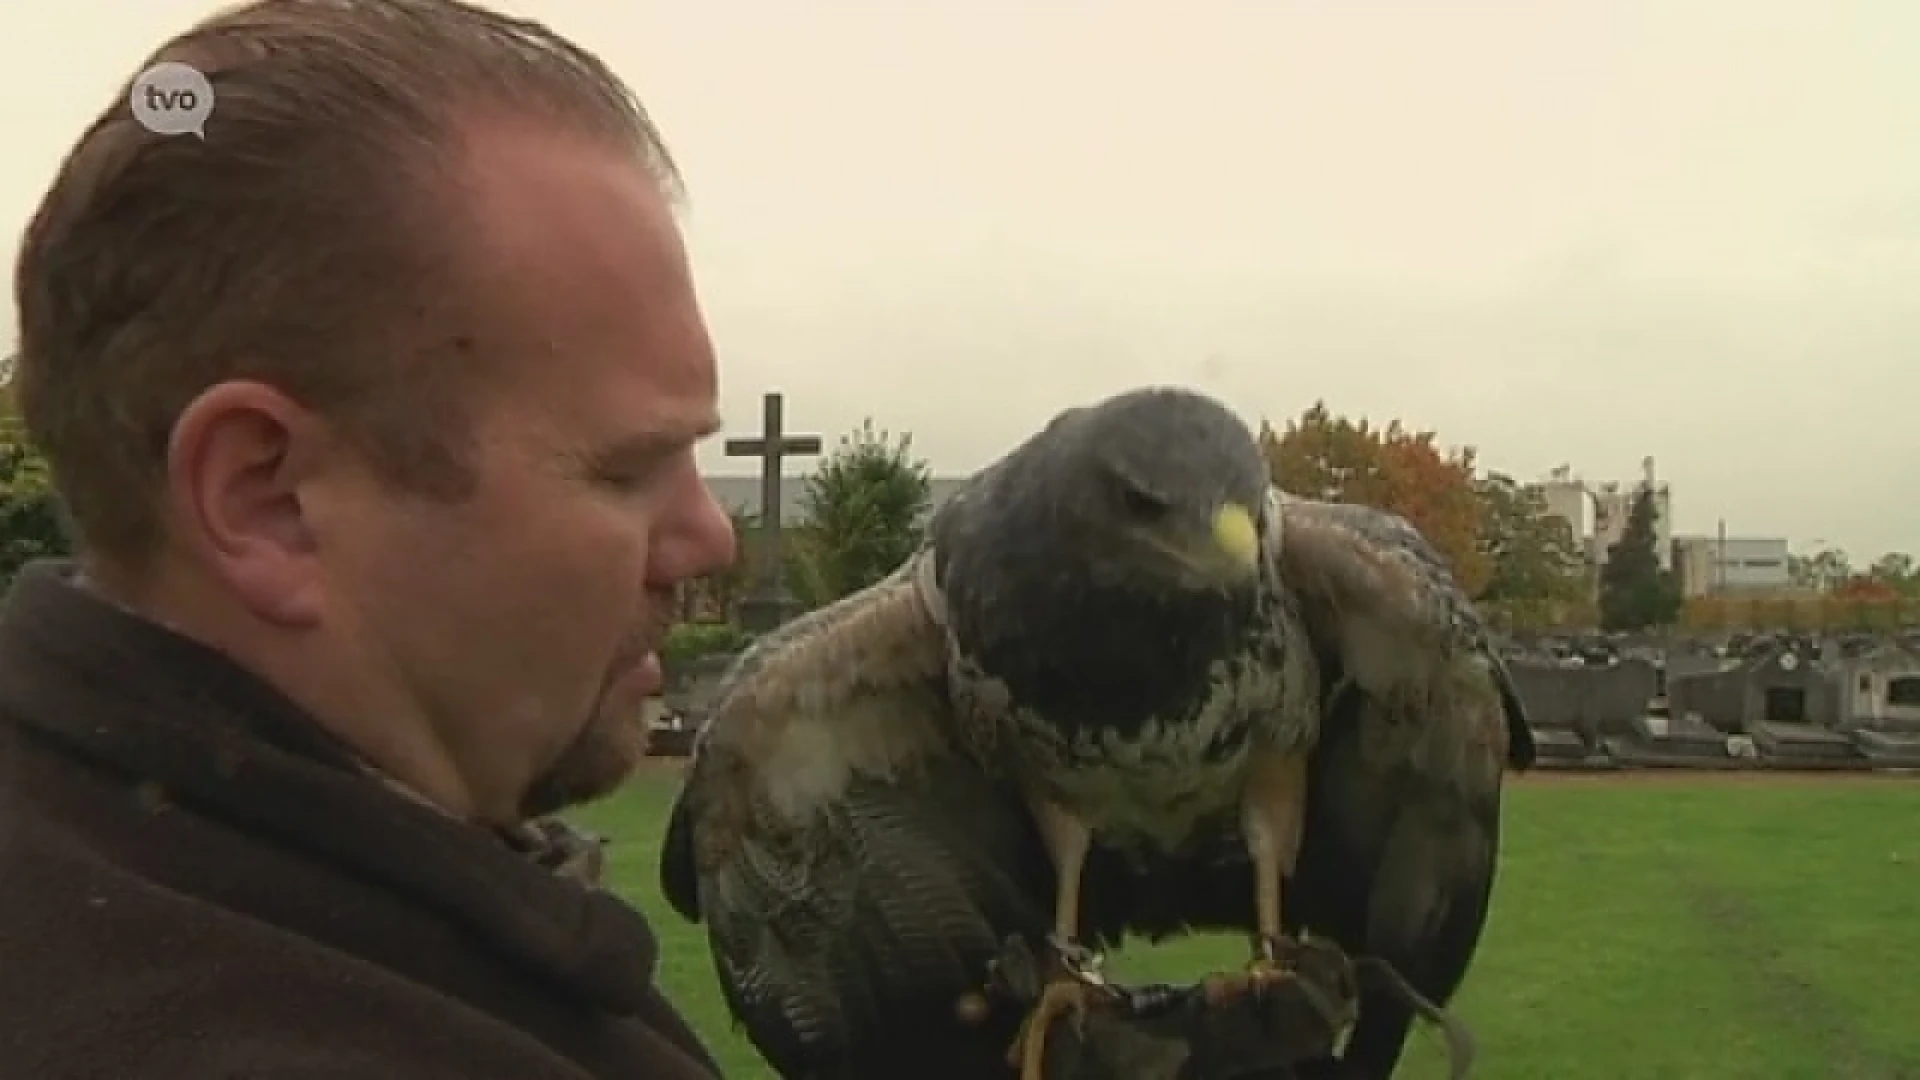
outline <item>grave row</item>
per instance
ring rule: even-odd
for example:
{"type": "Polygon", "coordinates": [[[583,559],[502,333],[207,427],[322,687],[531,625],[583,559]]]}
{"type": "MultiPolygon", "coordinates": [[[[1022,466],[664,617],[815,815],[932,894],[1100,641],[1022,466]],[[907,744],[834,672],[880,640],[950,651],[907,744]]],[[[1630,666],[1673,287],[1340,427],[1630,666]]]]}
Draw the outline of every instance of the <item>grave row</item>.
{"type": "Polygon", "coordinates": [[[1624,643],[1600,638],[1510,645],[1507,663],[1532,725],[1542,768],[1586,770],[1632,768],[1827,770],[1920,770],[1920,648],[1902,635],[1829,637],[1780,635],[1715,642],[1624,643]]]}

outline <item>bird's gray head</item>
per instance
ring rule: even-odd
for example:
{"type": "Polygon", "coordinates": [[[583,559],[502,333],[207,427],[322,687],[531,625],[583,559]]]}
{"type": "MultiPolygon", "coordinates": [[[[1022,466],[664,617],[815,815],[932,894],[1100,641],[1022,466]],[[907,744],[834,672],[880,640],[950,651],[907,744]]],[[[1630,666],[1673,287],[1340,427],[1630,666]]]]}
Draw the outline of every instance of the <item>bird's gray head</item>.
{"type": "Polygon", "coordinates": [[[1153,583],[1185,590],[1213,590],[1249,584],[1258,579],[1261,513],[1269,481],[1268,468],[1256,439],[1241,420],[1213,397],[1182,389],[1154,388],[1132,391],[1062,414],[1034,440],[1037,479],[1049,490],[1055,527],[1064,527],[1086,571],[1098,580],[1153,583]]]}

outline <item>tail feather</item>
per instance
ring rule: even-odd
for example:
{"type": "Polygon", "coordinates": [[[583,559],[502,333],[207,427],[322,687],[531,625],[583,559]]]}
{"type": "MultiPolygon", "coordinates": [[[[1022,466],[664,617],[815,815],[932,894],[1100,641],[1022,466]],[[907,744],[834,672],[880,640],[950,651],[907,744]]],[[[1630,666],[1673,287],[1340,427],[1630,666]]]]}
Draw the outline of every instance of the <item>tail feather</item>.
{"type": "Polygon", "coordinates": [[[1507,764],[1515,770],[1524,770],[1532,767],[1537,761],[1537,749],[1526,710],[1507,667],[1496,658],[1492,665],[1506,720],[1508,739],[1507,764]]]}
{"type": "Polygon", "coordinates": [[[699,885],[691,818],[686,808],[684,791],[676,796],[670,811],[663,838],[659,869],[659,884],[663,894],[674,911],[690,922],[700,922],[699,885]]]}

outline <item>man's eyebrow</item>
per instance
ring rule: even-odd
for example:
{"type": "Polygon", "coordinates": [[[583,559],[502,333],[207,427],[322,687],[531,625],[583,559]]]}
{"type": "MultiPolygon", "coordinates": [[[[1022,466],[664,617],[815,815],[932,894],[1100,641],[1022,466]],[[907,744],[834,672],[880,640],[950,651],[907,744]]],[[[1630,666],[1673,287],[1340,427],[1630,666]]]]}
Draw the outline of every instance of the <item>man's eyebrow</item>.
{"type": "Polygon", "coordinates": [[[682,452],[720,430],[720,422],[716,416],[695,425],[676,428],[662,428],[633,433],[599,448],[592,456],[599,465],[633,468],[646,465],[682,452]]]}

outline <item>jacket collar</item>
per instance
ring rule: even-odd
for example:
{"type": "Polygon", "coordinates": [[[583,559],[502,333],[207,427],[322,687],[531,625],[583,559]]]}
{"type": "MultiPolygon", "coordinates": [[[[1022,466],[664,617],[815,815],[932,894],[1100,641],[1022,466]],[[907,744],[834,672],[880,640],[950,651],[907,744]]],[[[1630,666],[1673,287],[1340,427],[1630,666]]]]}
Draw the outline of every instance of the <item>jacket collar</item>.
{"type": "Polygon", "coordinates": [[[276,689],[220,652],[116,605],[79,583],[72,562],[44,559],[21,569],[0,611],[0,720],[36,729],[74,753],[127,776],[130,784],[159,783],[176,799],[277,846],[293,848],[439,912],[521,967],[608,1011],[627,1015],[642,1007],[650,993],[658,946],[646,919],[618,898],[551,872],[526,854],[532,832],[519,830],[508,840],[401,794],[366,768],[357,754],[276,689]]]}

